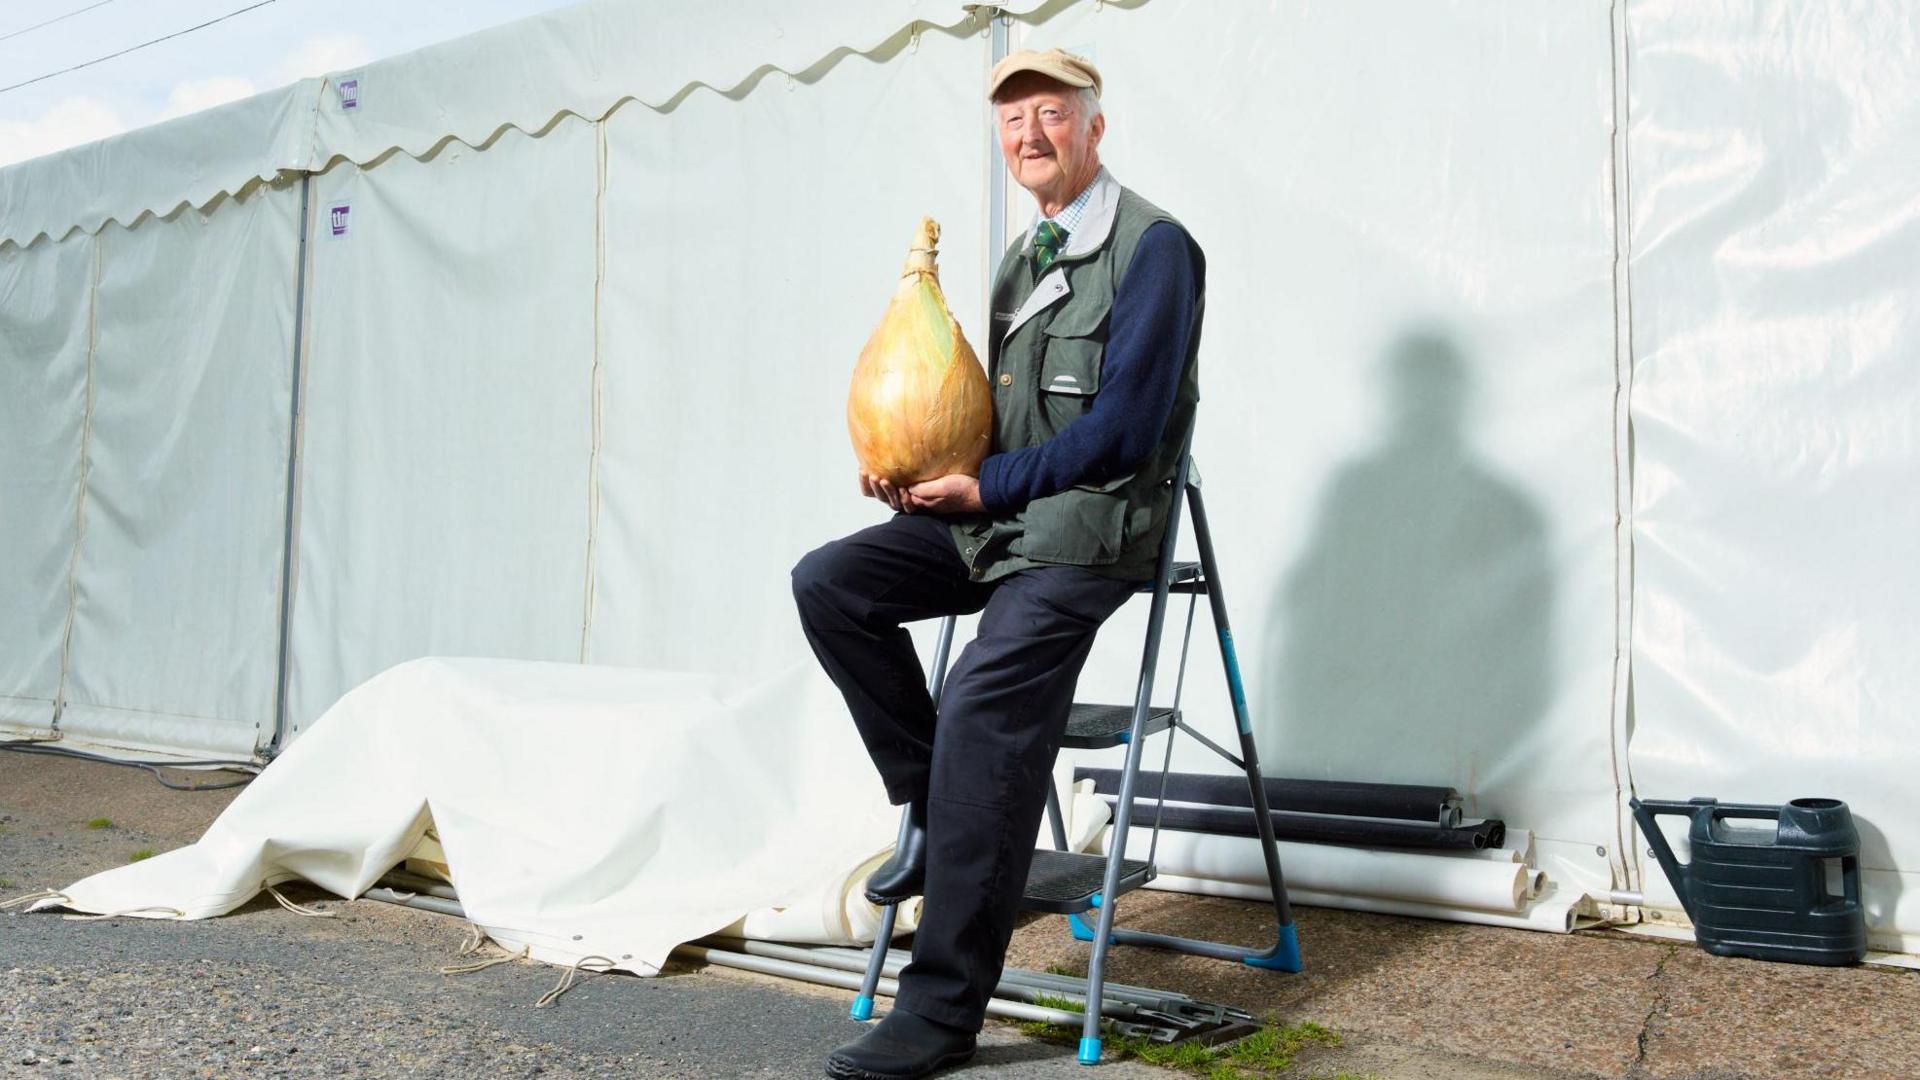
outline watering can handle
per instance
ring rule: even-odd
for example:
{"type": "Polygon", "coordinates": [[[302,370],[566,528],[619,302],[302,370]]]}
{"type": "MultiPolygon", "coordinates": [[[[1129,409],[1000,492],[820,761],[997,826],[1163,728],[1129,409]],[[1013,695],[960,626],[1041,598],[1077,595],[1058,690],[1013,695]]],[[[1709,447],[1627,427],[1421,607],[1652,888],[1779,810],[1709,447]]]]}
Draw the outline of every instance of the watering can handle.
{"type": "Polygon", "coordinates": [[[1675,815],[1691,817],[1703,809],[1718,811],[1726,809],[1747,810],[1751,807],[1723,807],[1710,801],[1686,802],[1663,800],[1643,800],[1633,797],[1628,801],[1640,828],[1690,919],[1694,916],[1689,884],[1688,865],[1681,865],[1655,820],[1656,815],[1675,815]]]}

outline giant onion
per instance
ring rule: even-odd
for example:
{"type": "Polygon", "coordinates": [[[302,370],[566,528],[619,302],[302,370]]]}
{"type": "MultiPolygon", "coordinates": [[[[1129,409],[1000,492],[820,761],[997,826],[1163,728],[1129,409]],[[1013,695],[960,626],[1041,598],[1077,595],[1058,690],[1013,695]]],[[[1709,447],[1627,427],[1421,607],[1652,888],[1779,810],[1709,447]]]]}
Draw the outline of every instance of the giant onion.
{"type": "Polygon", "coordinates": [[[975,475],[989,447],[992,395],[982,367],[949,310],[937,278],[936,254],[940,228],[931,218],[923,219],[895,293],[882,320],[863,349],[853,375],[847,409],[849,433],[863,472],[902,487],[949,474],[975,475]]]}

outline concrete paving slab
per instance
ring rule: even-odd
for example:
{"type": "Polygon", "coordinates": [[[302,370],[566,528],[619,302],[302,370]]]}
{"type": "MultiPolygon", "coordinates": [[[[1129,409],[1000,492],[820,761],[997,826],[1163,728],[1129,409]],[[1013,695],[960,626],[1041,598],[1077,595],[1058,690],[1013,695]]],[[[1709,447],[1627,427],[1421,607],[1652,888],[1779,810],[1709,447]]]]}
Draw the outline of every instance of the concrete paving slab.
{"type": "MultiPolygon", "coordinates": [[[[551,1010],[531,1007],[560,974],[554,967],[515,964],[460,978],[439,975],[465,936],[455,919],[371,902],[344,903],[297,886],[292,895],[341,912],[337,919],[304,919],[261,900],[224,919],[188,924],[130,920],[78,924],[47,915],[0,916],[0,1075],[332,1076],[342,1073],[427,1076],[816,1076],[824,1053],[861,1030],[844,1016],[846,993],[716,968],[679,971],[658,979],[590,977],[551,1010]]],[[[1690,946],[1605,932],[1561,936],[1302,907],[1296,914],[1308,970],[1295,977],[1150,949],[1115,949],[1110,977],[1237,1005],[1291,1024],[1310,1019],[1340,1032],[1342,1045],[1305,1051],[1289,1076],[1371,1076],[1381,1080],[1569,1078],[1920,1077],[1920,973],[1882,969],[1824,969],[1715,958],[1690,946]]],[[[136,770],[0,752],[0,897],[79,879],[145,848],[164,850],[194,841],[236,792],[172,793],[136,770]]],[[[1121,900],[1123,925],[1251,943],[1273,940],[1272,910],[1257,904],[1147,891],[1121,900]]],[[[967,1075],[1084,1077],[1069,1048],[995,1023],[967,1075]]],[[[1010,964],[1084,972],[1089,947],[1071,939],[1060,917],[1031,918],[1016,932],[1010,964]]],[[[1100,1077],[1166,1076],[1138,1063],[1106,1064],[1100,1077]]]]}

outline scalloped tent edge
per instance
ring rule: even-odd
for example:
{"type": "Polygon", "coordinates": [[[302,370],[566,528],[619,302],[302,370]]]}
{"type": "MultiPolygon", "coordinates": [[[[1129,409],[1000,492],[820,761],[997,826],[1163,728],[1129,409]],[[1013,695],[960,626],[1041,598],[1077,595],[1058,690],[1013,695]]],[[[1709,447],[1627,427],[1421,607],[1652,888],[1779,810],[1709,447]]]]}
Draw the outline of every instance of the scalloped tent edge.
{"type": "Polygon", "coordinates": [[[717,17],[698,0],[642,7],[628,0],[589,0],[324,77],[311,78],[227,104],[0,169],[0,251],[64,240],[76,231],[94,235],[111,223],[130,228],[144,219],[205,210],[222,199],[345,163],[368,168],[398,152],[424,160],[454,141],[482,150],[512,129],[537,138],[570,114],[596,123],[630,103],[665,113],[702,88],[738,99],[775,74],[805,85],[853,55],[884,61],[930,32],[961,36],[985,32],[990,11],[1017,16],[1070,5],[1074,0],[1024,0],[994,5],[887,0],[885,6],[844,0],[739,0],[717,17]],[[360,82],[357,107],[343,110],[335,84],[349,75],[360,82]],[[876,35],[870,28],[888,15],[887,30],[876,35]]]}

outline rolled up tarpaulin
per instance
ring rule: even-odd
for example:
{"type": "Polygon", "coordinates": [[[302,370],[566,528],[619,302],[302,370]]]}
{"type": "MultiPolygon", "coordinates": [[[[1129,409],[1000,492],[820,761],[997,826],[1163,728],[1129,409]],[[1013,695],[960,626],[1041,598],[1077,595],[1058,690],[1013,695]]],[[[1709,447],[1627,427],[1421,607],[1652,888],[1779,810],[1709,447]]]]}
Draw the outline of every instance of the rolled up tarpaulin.
{"type": "MultiPolygon", "coordinates": [[[[1289,900],[1300,905],[1443,920],[1556,933],[1571,933],[1578,921],[1578,896],[1567,897],[1552,889],[1516,911],[1492,911],[1295,888],[1289,884],[1289,900]]],[[[1148,888],[1199,895],[1230,897],[1258,902],[1268,899],[1265,882],[1257,885],[1166,875],[1149,882],[1148,888]]]]}
{"type": "MultiPolygon", "coordinates": [[[[1340,817],[1275,811],[1270,815],[1276,839],[1311,843],[1447,850],[1481,850],[1500,847],[1505,839],[1504,823],[1495,819],[1446,829],[1432,824],[1367,818],[1340,817]]],[[[1132,822],[1144,827],[1158,820],[1163,829],[1228,836],[1258,837],[1257,822],[1252,808],[1202,807],[1169,804],[1162,808],[1157,802],[1135,799],[1132,822]]],[[[1110,811],[1117,799],[1106,798],[1110,811]]]]}
{"type": "MultiPolygon", "coordinates": [[[[785,906],[757,909],[719,932],[725,937],[827,945],[869,945],[877,938],[882,912],[863,895],[866,878],[893,854],[891,846],[863,862],[837,883],[785,906]]],[[[900,905],[893,931],[895,938],[916,930],[922,901],[918,896],[900,905]]]]}
{"type": "MultiPolygon", "coordinates": [[[[1510,913],[1519,911],[1531,887],[1531,872],[1524,864],[1456,856],[1283,842],[1277,845],[1288,889],[1409,901],[1445,908],[1465,908],[1510,913]]],[[[1161,874],[1266,887],[1265,863],[1258,840],[1183,832],[1162,832],[1155,858],[1161,874]]],[[[1145,818],[1138,818],[1128,837],[1128,857],[1145,859],[1152,837],[1145,818]]],[[[1101,831],[1097,850],[1105,854],[1111,842],[1112,829],[1101,831]]]]}
{"type": "MultiPolygon", "coordinates": [[[[1433,822],[1448,827],[1459,823],[1459,796],[1450,787],[1270,778],[1263,781],[1271,810],[1433,822]]],[[[1244,775],[1166,773],[1166,800],[1229,807],[1252,807],[1251,794],[1244,775]]],[[[1093,779],[1097,794],[1118,795],[1121,771],[1116,769],[1075,768],[1074,780],[1093,779]]],[[[1160,773],[1140,773],[1133,792],[1136,799],[1162,799],[1160,773]]]]}

